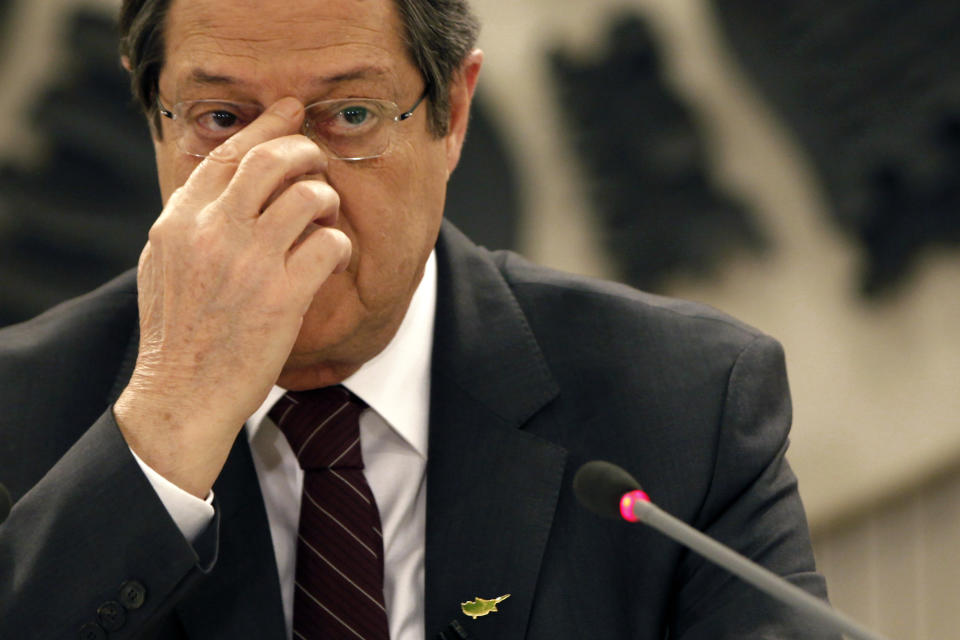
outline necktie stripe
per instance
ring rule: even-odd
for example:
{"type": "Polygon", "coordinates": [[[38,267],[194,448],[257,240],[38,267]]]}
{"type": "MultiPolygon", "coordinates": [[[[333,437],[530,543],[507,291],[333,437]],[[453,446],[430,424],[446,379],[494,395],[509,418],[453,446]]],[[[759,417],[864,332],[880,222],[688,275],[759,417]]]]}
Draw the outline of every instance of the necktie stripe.
{"type": "Polygon", "coordinates": [[[298,459],[314,436],[318,433],[340,413],[349,406],[349,402],[344,404],[328,417],[319,424],[303,442],[296,454],[298,459]]]}
{"type": "MultiPolygon", "coordinates": [[[[328,612],[348,624],[351,628],[365,637],[380,638],[378,626],[382,620],[385,625],[385,613],[373,607],[368,600],[351,590],[349,598],[341,597],[334,598],[327,583],[318,584],[316,589],[310,590],[300,581],[301,588],[295,590],[295,611],[299,606],[302,610],[298,621],[307,636],[313,638],[309,632],[314,629],[324,629],[324,635],[318,636],[323,640],[339,639],[344,636],[339,628],[339,623],[331,623],[328,612]],[[323,604],[323,608],[319,607],[317,603],[323,604]]],[[[384,635],[385,640],[390,636],[384,635]]]]}
{"type": "Polygon", "coordinates": [[[368,516],[369,505],[358,499],[356,495],[335,479],[331,478],[334,484],[315,482],[305,483],[304,495],[311,496],[306,500],[302,501],[301,511],[302,517],[310,518],[309,526],[319,525],[318,532],[323,532],[327,523],[317,516],[315,510],[308,508],[312,499],[323,506],[328,512],[334,516],[359,538],[366,541],[370,539],[371,523],[368,516]]]}
{"type": "MultiPolygon", "coordinates": [[[[364,512],[358,510],[352,505],[348,505],[350,510],[342,510],[328,500],[326,504],[330,507],[326,511],[331,515],[357,538],[369,545],[376,542],[372,535],[371,528],[364,512]]],[[[304,524],[317,528],[318,535],[334,537],[339,537],[341,532],[339,528],[330,527],[329,522],[317,511],[311,508],[311,501],[316,499],[311,497],[306,501],[308,505],[303,505],[301,509],[304,524]]],[[[342,500],[342,496],[338,496],[338,500],[342,500]]]]}
{"type": "MultiPolygon", "coordinates": [[[[376,558],[366,554],[364,550],[357,545],[356,541],[348,536],[341,535],[336,537],[314,537],[306,541],[314,548],[321,551],[325,559],[341,570],[347,572],[354,581],[364,586],[371,591],[372,595],[376,595],[377,585],[382,576],[382,568],[376,558]]],[[[317,562],[313,553],[308,549],[300,549],[301,558],[306,568],[318,571],[321,575],[328,570],[321,565],[313,566],[317,562]]]]}
{"type": "Polygon", "coordinates": [[[329,464],[331,468],[335,467],[338,462],[345,456],[352,451],[353,448],[359,445],[360,441],[358,436],[352,443],[329,464]]]}
{"type": "Polygon", "coordinates": [[[314,555],[320,559],[352,586],[361,594],[371,601],[375,605],[380,609],[385,611],[384,605],[379,602],[377,598],[370,594],[343,572],[334,564],[322,554],[312,545],[300,535],[300,540],[304,543],[306,547],[314,553],[314,555]]]}
{"type": "Polygon", "coordinates": [[[278,427],[282,427],[291,410],[296,406],[295,401],[286,407],[278,419],[277,418],[276,424],[278,427]]]}
{"type": "Polygon", "coordinates": [[[362,499],[370,505],[371,501],[360,489],[356,487],[343,475],[336,471],[332,470],[330,472],[332,475],[340,480],[352,490],[362,499]]]}
{"type": "Polygon", "coordinates": [[[364,593],[375,598],[382,578],[380,573],[373,566],[360,569],[354,568],[355,553],[345,549],[324,547],[323,558],[317,555],[300,540],[300,550],[305,573],[313,573],[317,575],[311,579],[311,592],[324,601],[341,601],[353,603],[369,608],[374,606],[364,593]],[[349,571],[349,583],[335,568],[343,572],[349,571]]]}
{"type": "Polygon", "coordinates": [[[358,537],[342,522],[316,502],[311,495],[305,493],[312,505],[329,519],[340,527],[349,535],[368,551],[372,555],[376,558],[376,552],[368,546],[358,537]]]}
{"type": "MultiPolygon", "coordinates": [[[[366,638],[344,621],[326,607],[323,603],[318,600],[311,594],[302,587],[299,583],[295,583],[295,586],[307,597],[318,606],[324,610],[327,614],[336,620],[346,629],[362,640],[367,640],[366,638]]],[[[302,634],[298,634],[301,638],[305,638],[302,634]]]]}
{"type": "Polygon", "coordinates": [[[383,545],[379,515],[374,497],[364,476],[359,426],[359,418],[366,405],[343,387],[331,387],[307,392],[289,392],[275,404],[269,415],[285,435],[303,470],[303,495],[298,532],[293,625],[294,637],[300,640],[390,640],[383,595],[383,545]]]}

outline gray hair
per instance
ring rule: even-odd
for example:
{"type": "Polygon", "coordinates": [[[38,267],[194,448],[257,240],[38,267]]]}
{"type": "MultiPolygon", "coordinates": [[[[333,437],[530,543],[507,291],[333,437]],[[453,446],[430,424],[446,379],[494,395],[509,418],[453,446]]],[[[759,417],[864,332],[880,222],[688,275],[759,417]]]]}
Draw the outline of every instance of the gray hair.
{"type": "MultiPolygon", "coordinates": [[[[425,80],[427,89],[429,129],[436,136],[445,135],[449,129],[450,111],[450,85],[452,78],[475,45],[479,30],[479,23],[466,0],[394,0],[404,27],[404,40],[412,60],[425,80]]],[[[123,0],[119,16],[120,52],[129,64],[132,93],[159,136],[160,132],[160,117],[157,105],[158,81],[164,62],[164,27],[171,0],[123,0]]]]}

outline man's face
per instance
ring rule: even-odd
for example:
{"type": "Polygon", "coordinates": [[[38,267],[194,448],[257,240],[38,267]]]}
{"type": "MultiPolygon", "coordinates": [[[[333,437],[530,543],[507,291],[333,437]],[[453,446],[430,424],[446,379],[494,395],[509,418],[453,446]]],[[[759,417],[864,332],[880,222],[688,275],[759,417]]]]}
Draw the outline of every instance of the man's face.
{"type": "MultiPolygon", "coordinates": [[[[331,158],[324,177],[340,196],[338,227],[350,238],[354,250],[347,270],[328,279],[313,301],[279,383],[292,388],[317,386],[337,382],[382,349],[398,328],[436,238],[441,220],[447,179],[459,156],[469,103],[480,60],[476,51],[452,87],[452,124],[450,133],[438,139],[428,132],[425,104],[420,106],[411,118],[396,125],[390,148],[383,157],[353,163],[331,158]]],[[[166,24],[166,59],[159,81],[160,97],[166,106],[187,100],[220,99],[268,106],[284,96],[293,96],[305,104],[327,99],[364,97],[392,101],[407,110],[424,92],[424,79],[409,58],[401,37],[402,27],[393,0],[300,0],[296,3],[273,0],[173,0],[166,24]]],[[[180,151],[171,124],[163,118],[163,139],[154,141],[163,202],[184,183],[201,160],[180,151]]]]}

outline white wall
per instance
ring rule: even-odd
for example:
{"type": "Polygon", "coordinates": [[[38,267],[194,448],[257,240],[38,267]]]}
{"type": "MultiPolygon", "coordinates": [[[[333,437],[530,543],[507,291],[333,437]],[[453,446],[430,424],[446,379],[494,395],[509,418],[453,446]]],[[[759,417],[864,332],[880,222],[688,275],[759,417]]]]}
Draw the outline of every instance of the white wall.
{"type": "Polygon", "coordinates": [[[819,569],[827,578],[831,601],[838,608],[870,628],[898,640],[944,640],[959,637],[960,609],[956,603],[960,585],[960,473],[955,472],[888,502],[816,537],[814,543],[819,569]]]}

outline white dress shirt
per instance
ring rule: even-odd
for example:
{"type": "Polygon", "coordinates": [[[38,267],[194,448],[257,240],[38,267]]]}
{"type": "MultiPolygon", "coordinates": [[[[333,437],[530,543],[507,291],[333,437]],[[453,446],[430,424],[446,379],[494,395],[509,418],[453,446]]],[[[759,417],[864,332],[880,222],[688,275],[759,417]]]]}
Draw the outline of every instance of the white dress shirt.
{"type": "MultiPolygon", "coordinates": [[[[436,300],[436,258],[431,252],[421,280],[396,335],[385,349],[342,383],[370,406],[360,416],[361,447],[365,466],[364,473],[378,505],[383,529],[385,575],[384,593],[391,640],[421,640],[424,636],[424,571],[427,455],[431,358],[436,300]]],[[[247,421],[246,430],[267,513],[276,558],[288,637],[292,637],[292,615],[296,546],[303,473],[287,441],[267,414],[284,390],[275,386],[259,409],[247,421]]],[[[193,540],[213,518],[212,493],[205,502],[178,488],[136,458],[186,538],[193,540]]]]}

